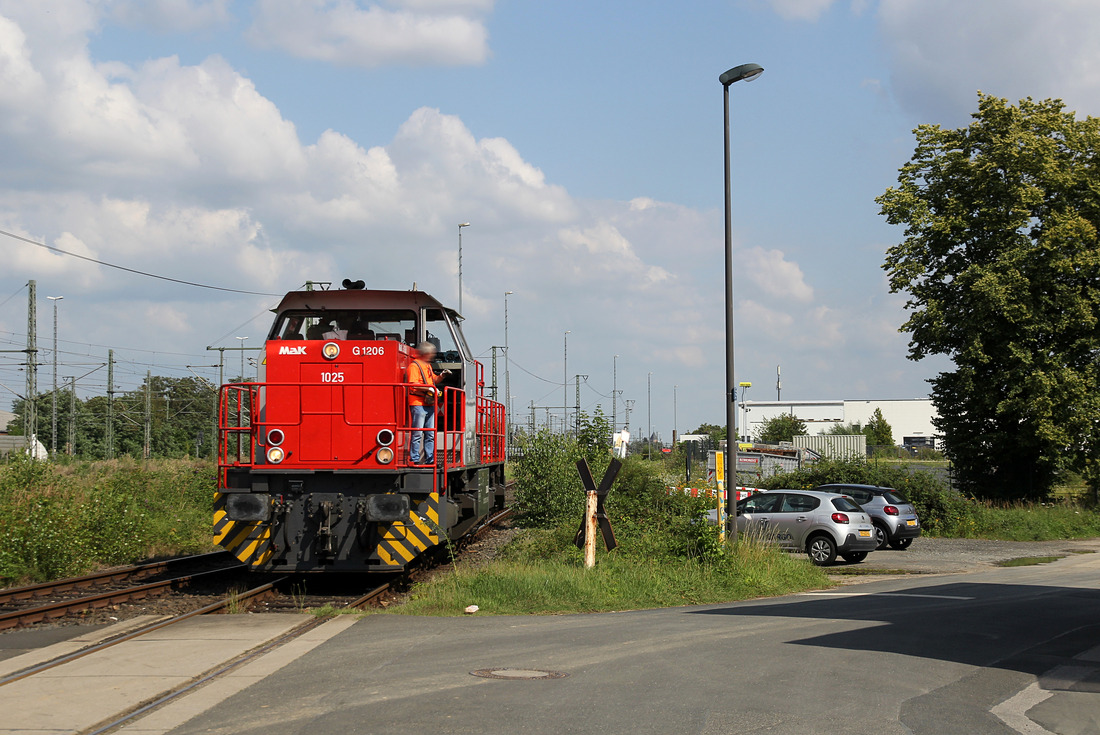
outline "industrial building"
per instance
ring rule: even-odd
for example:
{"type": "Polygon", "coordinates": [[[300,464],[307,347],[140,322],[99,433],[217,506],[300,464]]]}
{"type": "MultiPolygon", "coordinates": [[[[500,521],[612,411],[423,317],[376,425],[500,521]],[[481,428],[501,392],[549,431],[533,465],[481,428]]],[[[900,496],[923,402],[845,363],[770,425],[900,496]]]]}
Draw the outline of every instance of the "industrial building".
{"type": "Polygon", "coordinates": [[[870,400],[749,401],[739,402],[740,435],[751,437],[758,436],[763,424],[774,417],[784,414],[792,414],[806,424],[808,434],[819,434],[828,431],[833,425],[857,423],[866,426],[876,409],[880,410],[885,420],[891,427],[895,445],[935,448],[937,432],[932,421],[938,415],[930,398],[910,399],[870,400]]]}

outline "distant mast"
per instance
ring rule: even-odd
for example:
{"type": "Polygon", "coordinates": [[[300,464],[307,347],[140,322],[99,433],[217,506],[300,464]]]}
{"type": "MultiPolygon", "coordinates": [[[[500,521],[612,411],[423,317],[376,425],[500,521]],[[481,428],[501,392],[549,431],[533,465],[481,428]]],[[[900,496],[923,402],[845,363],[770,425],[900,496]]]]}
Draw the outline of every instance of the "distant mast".
{"type": "Polygon", "coordinates": [[[781,366],[777,365],[777,381],[776,385],[777,393],[777,401],[781,401],[781,374],[780,367],[781,366]]]}

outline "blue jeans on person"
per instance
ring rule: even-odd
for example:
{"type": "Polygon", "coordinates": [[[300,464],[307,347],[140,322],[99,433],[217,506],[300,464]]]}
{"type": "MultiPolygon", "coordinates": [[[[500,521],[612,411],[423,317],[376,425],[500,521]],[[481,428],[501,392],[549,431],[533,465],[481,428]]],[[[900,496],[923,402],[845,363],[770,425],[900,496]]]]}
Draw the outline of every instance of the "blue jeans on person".
{"type": "Polygon", "coordinates": [[[414,464],[431,464],[434,460],[434,446],[435,406],[410,405],[410,409],[413,429],[429,429],[433,431],[413,431],[411,440],[410,461],[414,464]],[[420,452],[423,444],[423,454],[420,452]]]}

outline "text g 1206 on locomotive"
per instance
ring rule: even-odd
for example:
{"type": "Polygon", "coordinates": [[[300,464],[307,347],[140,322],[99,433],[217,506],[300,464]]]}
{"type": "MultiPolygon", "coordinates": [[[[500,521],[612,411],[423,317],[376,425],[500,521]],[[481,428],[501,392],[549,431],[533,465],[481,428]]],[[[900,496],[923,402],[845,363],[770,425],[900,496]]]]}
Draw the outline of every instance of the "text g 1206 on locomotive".
{"type": "Polygon", "coordinates": [[[361,283],[344,282],[346,289],[291,292],[282,299],[259,361],[257,382],[222,385],[219,410],[219,488],[215,498],[214,540],[257,571],[398,571],[429,548],[465,533],[504,501],[505,418],[503,405],[484,396],[483,366],[473,358],[461,332],[457,313],[422,291],[363,290],[361,283]],[[449,371],[437,386],[433,459],[411,455],[414,434],[409,396],[428,392],[408,381],[409,367],[419,355],[415,346],[427,342],[437,347],[436,371],[449,371]]]}

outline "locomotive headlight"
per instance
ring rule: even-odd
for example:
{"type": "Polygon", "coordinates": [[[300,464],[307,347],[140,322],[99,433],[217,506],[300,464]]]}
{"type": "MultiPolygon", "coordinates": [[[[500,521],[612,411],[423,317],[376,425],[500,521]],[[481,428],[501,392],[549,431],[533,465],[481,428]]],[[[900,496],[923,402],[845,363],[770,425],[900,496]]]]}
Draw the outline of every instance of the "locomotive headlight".
{"type": "Polygon", "coordinates": [[[281,463],[285,457],[284,449],[276,446],[274,447],[269,447],[266,454],[268,461],[274,464],[281,463]]]}
{"type": "Polygon", "coordinates": [[[376,439],[378,443],[383,446],[388,446],[392,444],[394,440],[394,432],[388,429],[383,429],[378,432],[376,439]]]}
{"type": "Polygon", "coordinates": [[[389,447],[380,447],[376,454],[377,461],[381,464],[388,464],[392,462],[394,455],[393,450],[389,447]]]}
{"type": "Polygon", "coordinates": [[[285,436],[283,431],[279,429],[272,429],[268,431],[267,438],[267,443],[272,446],[276,447],[282,444],[285,439],[285,436]]]}
{"type": "Polygon", "coordinates": [[[338,344],[334,342],[327,342],[322,349],[322,354],[325,359],[332,360],[339,356],[340,348],[338,344]]]}

